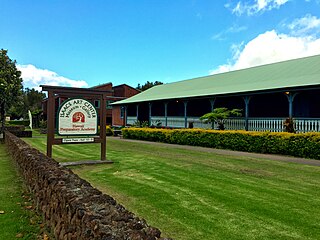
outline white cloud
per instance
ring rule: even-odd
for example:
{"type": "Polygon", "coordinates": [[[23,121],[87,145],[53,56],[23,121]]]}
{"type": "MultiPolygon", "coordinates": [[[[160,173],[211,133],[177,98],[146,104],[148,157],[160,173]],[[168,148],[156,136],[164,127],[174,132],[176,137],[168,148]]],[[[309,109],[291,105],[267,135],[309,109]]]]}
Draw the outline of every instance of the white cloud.
{"type": "MultiPolygon", "coordinates": [[[[304,35],[298,36],[291,34],[286,34],[278,33],[275,29],[261,34],[246,44],[242,43],[238,45],[231,45],[232,59],[227,63],[219,66],[215,69],[210,71],[210,74],[214,74],[224,72],[256,66],[276,62],[303,57],[320,54],[320,37],[312,35],[304,35]]],[[[295,21],[303,26],[313,26],[315,25],[301,24],[305,22],[302,17],[301,21],[295,21]]],[[[318,19],[314,19],[316,23],[318,19]]]]}
{"type": "Polygon", "coordinates": [[[287,3],[290,0],[253,0],[255,1],[245,2],[239,1],[234,7],[230,4],[225,4],[225,7],[230,9],[232,13],[237,15],[240,16],[244,14],[250,15],[254,15],[265,11],[269,11],[273,9],[277,9],[281,6],[287,3]]]}
{"type": "Polygon", "coordinates": [[[303,17],[298,19],[295,19],[292,23],[288,25],[289,30],[290,30],[292,35],[300,36],[303,35],[316,35],[320,33],[320,19],[315,16],[310,15],[312,14],[308,14],[303,17]]]}
{"type": "Polygon", "coordinates": [[[86,87],[89,85],[83,80],[72,80],[62,76],[60,76],[55,72],[45,69],[40,69],[31,64],[25,65],[19,65],[18,63],[17,67],[19,71],[20,70],[22,74],[23,83],[24,87],[33,88],[37,90],[41,90],[42,89],[38,86],[41,85],[64,86],[73,87],[86,87]]]}
{"type": "Polygon", "coordinates": [[[235,24],[233,25],[227,29],[216,34],[211,37],[212,40],[224,40],[226,39],[226,35],[227,35],[231,33],[237,33],[247,30],[247,26],[239,26],[235,24]]]}
{"type": "Polygon", "coordinates": [[[259,35],[247,43],[234,44],[230,47],[232,58],[225,64],[219,66],[215,69],[211,70],[209,74],[214,74],[224,72],[240,69],[292,59],[297,58],[320,54],[320,19],[314,16],[308,14],[301,18],[295,19],[289,24],[283,25],[288,29],[287,33],[280,33],[275,30],[267,31],[259,35]]]}

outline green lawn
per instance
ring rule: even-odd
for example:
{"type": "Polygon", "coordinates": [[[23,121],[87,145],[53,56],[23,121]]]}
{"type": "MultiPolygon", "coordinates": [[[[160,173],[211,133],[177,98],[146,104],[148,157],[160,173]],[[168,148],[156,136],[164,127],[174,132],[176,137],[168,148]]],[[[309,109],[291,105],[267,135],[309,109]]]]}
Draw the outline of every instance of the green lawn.
{"type": "Polygon", "coordinates": [[[21,239],[36,239],[40,231],[40,220],[38,216],[36,216],[32,210],[31,198],[23,191],[21,178],[17,174],[15,167],[7,152],[4,144],[0,144],[0,239],[7,240],[20,238],[21,239]]]}
{"type": "MultiPolygon", "coordinates": [[[[113,139],[107,141],[107,158],[115,162],[111,165],[103,165],[76,167],[72,170],[104,192],[112,196],[119,202],[154,226],[160,228],[165,235],[177,239],[315,239],[319,239],[320,233],[320,168],[298,164],[251,158],[222,155],[159,145],[154,146],[149,144],[125,142],[113,139]]],[[[88,145],[64,145],[54,146],[54,157],[62,161],[74,161],[78,159],[99,159],[100,149],[98,143],[88,145]]],[[[45,148],[45,138],[25,139],[44,151],[45,148]]]]}

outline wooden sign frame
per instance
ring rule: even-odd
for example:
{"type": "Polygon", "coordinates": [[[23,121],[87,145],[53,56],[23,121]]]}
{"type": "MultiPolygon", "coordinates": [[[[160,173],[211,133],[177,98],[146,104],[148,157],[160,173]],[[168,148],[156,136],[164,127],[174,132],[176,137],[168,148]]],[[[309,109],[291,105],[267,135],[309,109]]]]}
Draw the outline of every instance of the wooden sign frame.
{"type": "Polygon", "coordinates": [[[63,138],[55,138],[55,121],[56,117],[55,112],[56,108],[55,103],[55,97],[67,98],[80,97],[85,99],[88,98],[91,100],[100,100],[100,108],[99,112],[100,116],[100,136],[90,136],[94,140],[89,142],[74,141],[70,141],[68,144],[96,143],[101,143],[101,159],[102,161],[106,160],[106,106],[107,94],[113,91],[103,91],[90,88],[85,88],[63,87],[55,86],[41,85],[43,91],[48,91],[47,112],[47,156],[51,158],[52,156],[52,145],[66,144],[63,140],[63,138]]]}

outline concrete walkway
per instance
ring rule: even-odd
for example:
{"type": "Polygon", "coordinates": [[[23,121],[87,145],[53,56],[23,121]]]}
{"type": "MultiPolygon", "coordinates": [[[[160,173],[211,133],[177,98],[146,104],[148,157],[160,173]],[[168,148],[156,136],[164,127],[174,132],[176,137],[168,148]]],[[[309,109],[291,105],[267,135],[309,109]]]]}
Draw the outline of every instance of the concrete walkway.
{"type": "Polygon", "coordinates": [[[107,140],[111,139],[119,141],[132,142],[154,145],[169,147],[176,148],[206,152],[210,152],[223,155],[238,156],[250,157],[254,158],[258,158],[277,161],[290,162],[314,166],[320,166],[320,160],[308,159],[289,156],[271,154],[267,154],[253,153],[236,151],[220,149],[207,148],[203,147],[192,146],[184,145],[170,144],[166,143],[154,142],[145,141],[129,139],[125,139],[117,137],[107,137],[107,140]]]}

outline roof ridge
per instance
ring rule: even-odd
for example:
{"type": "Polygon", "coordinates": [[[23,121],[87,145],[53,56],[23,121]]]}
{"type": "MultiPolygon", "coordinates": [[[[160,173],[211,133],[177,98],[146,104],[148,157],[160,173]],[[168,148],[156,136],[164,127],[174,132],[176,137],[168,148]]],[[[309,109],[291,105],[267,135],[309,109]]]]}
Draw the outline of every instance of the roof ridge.
{"type": "Polygon", "coordinates": [[[215,76],[221,76],[219,75],[229,74],[242,71],[246,71],[250,69],[254,69],[264,67],[273,65],[277,64],[281,64],[293,61],[301,60],[316,57],[320,57],[320,54],[315,54],[317,55],[313,55],[307,56],[291,59],[275,62],[259,65],[254,66],[245,68],[237,69],[225,72],[218,73],[204,76],[190,78],[190,79],[179,80],[175,82],[168,83],[162,84],[165,85],[174,84],[183,82],[192,81],[198,79],[207,78],[215,76]]]}

